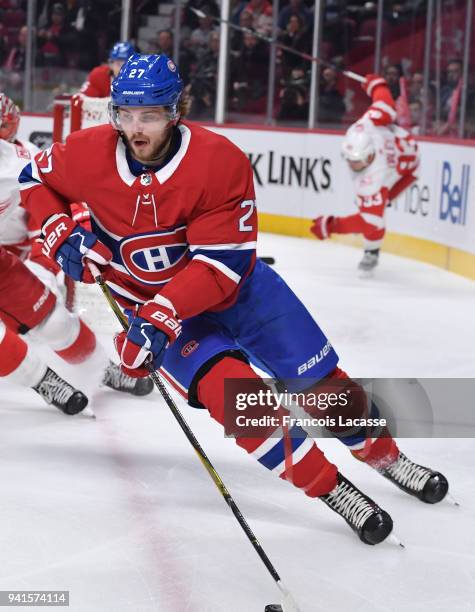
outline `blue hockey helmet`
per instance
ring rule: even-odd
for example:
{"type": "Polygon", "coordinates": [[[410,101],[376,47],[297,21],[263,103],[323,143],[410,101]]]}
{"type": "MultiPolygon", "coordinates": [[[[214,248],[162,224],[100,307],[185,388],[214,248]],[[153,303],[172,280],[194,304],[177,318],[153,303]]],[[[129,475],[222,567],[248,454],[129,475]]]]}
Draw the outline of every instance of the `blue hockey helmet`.
{"type": "Polygon", "coordinates": [[[178,115],[178,105],[183,89],[183,83],[176,66],[172,60],[164,54],[156,55],[133,54],[122,67],[117,77],[113,80],[111,88],[111,105],[113,110],[123,106],[163,106],[168,108],[171,119],[176,119],[178,115]]]}
{"type": "Polygon", "coordinates": [[[109,56],[109,61],[121,60],[125,61],[136,52],[134,45],[127,41],[115,43],[110,51],[109,56]]]}

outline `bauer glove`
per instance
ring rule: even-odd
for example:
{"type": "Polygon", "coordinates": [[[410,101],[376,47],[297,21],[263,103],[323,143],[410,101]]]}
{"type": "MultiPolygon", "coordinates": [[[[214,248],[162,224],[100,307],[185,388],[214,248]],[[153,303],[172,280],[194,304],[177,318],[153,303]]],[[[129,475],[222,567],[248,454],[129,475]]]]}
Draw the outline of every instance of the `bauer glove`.
{"type": "Polygon", "coordinates": [[[94,283],[93,278],[84,262],[85,257],[100,265],[106,265],[112,260],[112,253],[94,234],[73,221],[65,213],[52,215],[44,224],[42,230],[44,237],[44,242],[42,250],[43,254],[55,260],[63,270],[65,274],[77,281],[88,283],[94,283]]]}
{"type": "Polygon", "coordinates": [[[123,371],[130,376],[137,377],[148,376],[150,372],[144,365],[148,357],[155,370],[159,369],[163,361],[166,348],[176,340],[182,331],[181,323],[173,309],[152,300],[137,308],[131,319],[128,332],[122,332],[115,337],[115,345],[120,357],[123,371]]]}

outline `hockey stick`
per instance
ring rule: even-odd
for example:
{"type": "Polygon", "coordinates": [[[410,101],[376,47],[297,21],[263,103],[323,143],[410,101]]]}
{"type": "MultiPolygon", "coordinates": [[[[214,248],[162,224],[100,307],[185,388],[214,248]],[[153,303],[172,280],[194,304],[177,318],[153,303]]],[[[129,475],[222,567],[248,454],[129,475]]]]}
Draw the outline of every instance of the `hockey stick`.
{"type": "Polygon", "coordinates": [[[320,64],[323,66],[330,67],[340,72],[345,76],[361,83],[365,83],[366,78],[352,71],[341,69],[332,64],[332,63],[312,55],[297,50],[284,44],[278,42],[276,38],[271,37],[255,31],[252,29],[237,25],[228,20],[223,19],[212,15],[208,15],[201,10],[190,6],[188,8],[196,14],[200,18],[210,17],[217,23],[222,24],[226,24],[231,28],[237,31],[250,34],[253,36],[270,44],[275,44],[276,48],[278,48],[302,58],[306,60],[320,64]]]}
{"type": "MultiPolygon", "coordinates": [[[[215,484],[260,558],[276,583],[282,595],[282,603],[280,607],[281,612],[299,612],[299,609],[293,597],[283,583],[279,575],[234,500],[186,421],[179,410],[158,373],[151,363],[144,362],[155,385],[190,443],[194,449],[203,465],[215,484]]],[[[87,260],[88,267],[95,281],[99,286],[110,307],[120,323],[124,331],[128,332],[128,321],[107,286],[101,273],[95,264],[87,260]]],[[[275,607],[275,612],[279,612],[279,607],[275,607]]]]}

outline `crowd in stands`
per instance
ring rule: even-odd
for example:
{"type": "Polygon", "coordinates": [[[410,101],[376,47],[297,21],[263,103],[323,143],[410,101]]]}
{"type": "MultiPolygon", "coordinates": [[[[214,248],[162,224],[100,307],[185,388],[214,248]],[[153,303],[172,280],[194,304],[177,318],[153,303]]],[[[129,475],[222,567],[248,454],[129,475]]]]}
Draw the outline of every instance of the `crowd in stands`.
{"type": "MultiPolygon", "coordinates": [[[[120,3],[113,0],[38,0],[35,59],[35,67],[88,70],[105,59],[112,43],[120,38],[120,3]]],[[[355,86],[341,77],[342,70],[366,44],[368,56],[373,52],[376,33],[377,3],[363,0],[326,0],[322,5],[323,23],[319,55],[327,62],[319,70],[318,124],[335,127],[354,121],[359,111],[353,100],[355,86]]],[[[232,25],[229,55],[228,112],[237,116],[262,116],[266,112],[271,45],[265,39],[272,35],[273,9],[271,0],[232,0],[232,25]]],[[[399,122],[418,133],[425,122],[427,133],[451,135],[455,133],[459,114],[463,65],[459,58],[444,58],[442,81],[437,89],[431,81],[425,93],[422,68],[391,63],[384,57],[383,71],[397,105],[399,122]]],[[[276,88],[274,94],[274,119],[279,122],[305,124],[308,116],[311,63],[297,54],[312,54],[314,7],[311,0],[281,0],[277,21],[279,43],[286,48],[277,48],[276,71],[276,88]]],[[[216,0],[189,0],[182,6],[179,56],[176,60],[186,85],[186,91],[192,102],[192,117],[201,120],[212,119],[214,115],[219,51],[219,7],[216,0]],[[200,18],[192,9],[200,9],[206,15],[200,18]]],[[[0,89],[21,85],[25,61],[26,23],[26,0],[0,0],[0,89]]],[[[383,31],[419,19],[423,24],[427,0],[395,0],[384,2],[383,31]]],[[[173,13],[169,12],[169,28],[159,30],[140,50],[149,53],[161,52],[173,56],[173,13]]],[[[157,14],[157,0],[134,0],[133,11],[135,32],[147,14],[157,14]]],[[[475,97],[469,90],[467,113],[469,126],[475,123],[475,97]]]]}

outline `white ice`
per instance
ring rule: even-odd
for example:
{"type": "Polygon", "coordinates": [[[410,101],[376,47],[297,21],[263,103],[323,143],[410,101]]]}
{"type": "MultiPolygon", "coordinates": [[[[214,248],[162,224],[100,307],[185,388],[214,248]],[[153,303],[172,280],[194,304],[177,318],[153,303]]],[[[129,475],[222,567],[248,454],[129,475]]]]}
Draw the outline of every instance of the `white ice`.
{"type": "MultiPolygon", "coordinates": [[[[77,612],[263,612],[266,603],[279,603],[279,592],[157,392],[142,400],[101,389],[93,398],[97,419],[65,416],[44,405],[33,392],[5,386],[0,387],[0,590],[70,590],[70,610],[77,612]]],[[[409,456],[446,474],[461,507],[446,502],[431,507],[407,496],[369,468],[353,460],[337,440],[319,440],[319,444],[340,470],[393,515],[397,535],[406,543],[405,551],[387,543],[374,547],[364,546],[341,520],[323,505],[272,475],[223,436],[221,428],[203,412],[180,403],[181,409],[282,577],[305,612],[336,610],[402,612],[475,610],[475,447],[472,439],[401,440],[401,446],[409,456]]],[[[375,278],[361,281],[355,271],[360,252],[350,247],[262,234],[259,254],[276,257],[276,268],[308,306],[339,352],[343,369],[355,376],[474,377],[475,327],[473,323],[475,283],[431,266],[384,254],[375,278]]],[[[89,389],[92,372],[67,368],[55,361],[58,371],[89,389]]],[[[111,352],[109,336],[101,334],[111,352]]]]}

